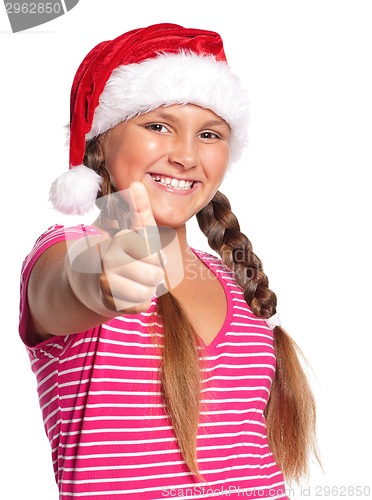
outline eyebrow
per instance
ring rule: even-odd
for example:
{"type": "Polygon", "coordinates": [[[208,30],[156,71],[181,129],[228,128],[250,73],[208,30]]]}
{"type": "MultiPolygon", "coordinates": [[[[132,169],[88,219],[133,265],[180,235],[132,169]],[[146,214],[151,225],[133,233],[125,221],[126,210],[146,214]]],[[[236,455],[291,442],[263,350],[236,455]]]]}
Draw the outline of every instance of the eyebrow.
{"type": "MultiPolygon", "coordinates": [[[[171,114],[163,111],[158,111],[154,110],[154,111],[147,113],[150,114],[156,114],[157,117],[167,120],[177,121],[178,119],[171,114]]],[[[207,127],[222,126],[226,126],[230,128],[229,124],[222,119],[220,120],[211,120],[205,123],[204,126],[207,127]]]]}
{"type": "Polygon", "coordinates": [[[210,120],[212,121],[208,121],[205,125],[207,127],[220,126],[218,125],[226,126],[230,128],[229,124],[223,120],[210,120]]]}

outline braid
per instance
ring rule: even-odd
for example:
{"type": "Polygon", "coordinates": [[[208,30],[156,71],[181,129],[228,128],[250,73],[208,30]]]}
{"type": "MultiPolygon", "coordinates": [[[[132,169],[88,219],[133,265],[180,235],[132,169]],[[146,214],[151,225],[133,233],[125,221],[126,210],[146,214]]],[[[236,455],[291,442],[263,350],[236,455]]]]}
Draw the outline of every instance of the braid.
{"type": "Polygon", "coordinates": [[[115,188],[112,186],[110,176],[104,164],[104,156],[102,148],[101,143],[98,139],[95,139],[87,142],[84,155],[83,164],[95,171],[102,178],[101,189],[97,197],[98,198],[105,196],[115,191],[115,188]]]}
{"type": "MultiPolygon", "coordinates": [[[[264,413],[266,418],[268,442],[275,459],[288,481],[297,481],[308,474],[308,459],[311,451],[319,462],[316,441],[316,415],[314,398],[306,376],[302,368],[299,358],[301,351],[285,330],[277,326],[274,330],[274,346],[276,358],[276,369],[269,400],[264,413]]],[[[238,284],[242,287],[245,299],[254,314],[259,317],[268,318],[276,312],[277,299],[275,293],[269,289],[269,283],[260,260],[253,252],[251,241],[241,232],[237,217],[233,214],[228,198],[218,191],[211,202],[196,215],[200,228],[207,237],[210,247],[218,253],[227,267],[234,272],[238,284]]]]}
{"type": "Polygon", "coordinates": [[[218,191],[211,202],[197,214],[197,219],[201,229],[207,237],[210,247],[218,253],[224,262],[235,274],[237,282],[243,289],[245,299],[255,315],[259,317],[270,318],[276,311],[277,299],[275,293],[268,288],[268,279],[263,270],[262,261],[253,253],[251,241],[240,231],[240,226],[236,217],[231,210],[231,206],[227,197],[218,191]]]}

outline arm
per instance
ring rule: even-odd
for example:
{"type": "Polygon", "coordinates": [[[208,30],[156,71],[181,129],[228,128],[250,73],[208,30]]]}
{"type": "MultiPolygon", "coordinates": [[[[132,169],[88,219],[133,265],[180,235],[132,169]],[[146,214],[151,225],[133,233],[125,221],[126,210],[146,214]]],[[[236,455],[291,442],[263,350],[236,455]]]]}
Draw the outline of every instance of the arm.
{"type": "MultiPolygon", "coordinates": [[[[151,299],[155,294],[156,288],[163,279],[164,275],[157,253],[148,256],[146,241],[136,230],[141,228],[137,224],[134,231],[122,230],[112,239],[101,238],[101,244],[97,246],[97,236],[93,237],[91,249],[80,252],[81,240],[74,243],[75,254],[83,256],[85,267],[84,273],[79,271],[78,259],[71,264],[65,242],[58,243],[47,249],[36,262],[30,276],[28,287],[28,300],[31,317],[31,333],[45,339],[50,335],[63,335],[87,330],[121,314],[134,314],[148,309],[151,299]],[[100,266],[97,270],[97,248],[100,253],[100,266]],[[86,272],[86,262],[91,262],[91,272],[86,272]]],[[[143,185],[137,182],[133,190],[137,218],[143,227],[156,225],[151,210],[147,194],[143,185]]]]}
{"type": "MultiPolygon", "coordinates": [[[[68,268],[67,248],[65,242],[60,242],[47,249],[39,258],[35,264],[30,276],[27,294],[31,320],[30,329],[32,334],[36,334],[46,339],[49,335],[63,335],[87,330],[102,323],[112,316],[109,311],[105,315],[96,313],[77,298],[71,286],[68,268]]],[[[90,273],[80,277],[80,287],[86,290],[86,294],[91,294],[96,287],[97,294],[97,275],[90,273]]]]}

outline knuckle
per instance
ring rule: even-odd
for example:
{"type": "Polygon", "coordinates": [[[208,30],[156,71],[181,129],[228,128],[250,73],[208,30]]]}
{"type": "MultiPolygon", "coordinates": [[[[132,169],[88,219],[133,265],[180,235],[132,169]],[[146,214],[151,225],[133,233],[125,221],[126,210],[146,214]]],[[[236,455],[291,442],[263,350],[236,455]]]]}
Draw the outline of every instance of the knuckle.
{"type": "Polygon", "coordinates": [[[137,287],[136,293],[135,293],[133,298],[134,298],[133,302],[141,303],[149,301],[155,295],[156,291],[156,287],[150,286],[145,286],[141,285],[143,286],[137,287]]]}
{"type": "Polygon", "coordinates": [[[151,266],[146,272],[146,277],[149,283],[156,285],[163,281],[164,277],[164,271],[161,267],[151,266]]]}

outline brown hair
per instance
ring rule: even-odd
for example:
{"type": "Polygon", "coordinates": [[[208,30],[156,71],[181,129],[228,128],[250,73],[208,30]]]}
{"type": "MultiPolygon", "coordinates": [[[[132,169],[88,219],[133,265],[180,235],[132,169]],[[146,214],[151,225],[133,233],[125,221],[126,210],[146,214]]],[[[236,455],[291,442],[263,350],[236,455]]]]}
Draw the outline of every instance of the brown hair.
{"type": "MultiPolygon", "coordinates": [[[[276,357],[276,371],[265,413],[269,446],[287,481],[297,481],[308,474],[308,464],[311,451],[318,460],[316,441],[316,414],[314,397],[300,361],[301,351],[284,329],[277,326],[274,330],[274,345],[276,357]]],[[[196,446],[199,419],[201,376],[197,337],[181,305],[170,292],[157,298],[157,313],[161,317],[164,336],[160,374],[162,398],[170,419],[184,460],[190,470],[197,478],[202,480],[197,463],[196,446]]],[[[226,266],[234,271],[237,282],[242,287],[245,299],[254,314],[259,317],[268,318],[276,312],[277,299],[275,293],[269,289],[269,283],[260,260],[253,252],[251,243],[242,232],[228,200],[222,193],[217,192],[211,202],[196,215],[201,230],[207,236],[210,247],[218,253],[226,266]]],[[[110,183],[110,177],[104,166],[104,159],[99,140],[93,140],[87,144],[84,163],[102,176],[101,196],[116,191],[110,183]]],[[[117,217],[115,207],[108,205],[101,213],[101,217],[117,217]]]]}

